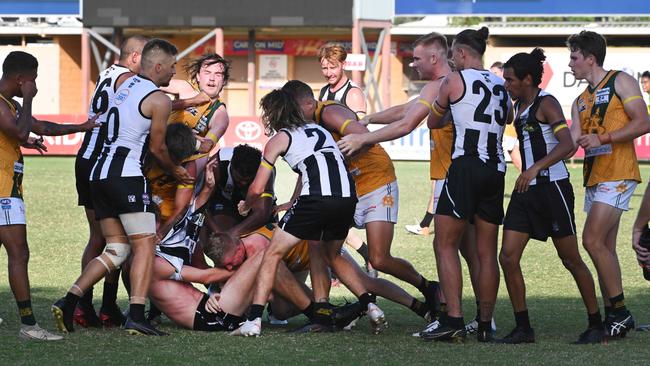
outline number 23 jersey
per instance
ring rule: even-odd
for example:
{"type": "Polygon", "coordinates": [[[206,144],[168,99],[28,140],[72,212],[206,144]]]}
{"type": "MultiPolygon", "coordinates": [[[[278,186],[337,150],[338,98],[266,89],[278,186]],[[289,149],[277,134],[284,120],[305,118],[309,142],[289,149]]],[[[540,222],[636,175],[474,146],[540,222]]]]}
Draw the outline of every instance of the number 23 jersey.
{"type": "Polygon", "coordinates": [[[450,101],[455,137],[452,154],[452,160],[462,156],[474,156],[502,172],[505,172],[505,161],[502,146],[502,139],[509,112],[512,108],[511,101],[505,88],[503,79],[486,70],[466,69],[459,72],[464,84],[465,89],[463,94],[457,101],[450,101]]]}

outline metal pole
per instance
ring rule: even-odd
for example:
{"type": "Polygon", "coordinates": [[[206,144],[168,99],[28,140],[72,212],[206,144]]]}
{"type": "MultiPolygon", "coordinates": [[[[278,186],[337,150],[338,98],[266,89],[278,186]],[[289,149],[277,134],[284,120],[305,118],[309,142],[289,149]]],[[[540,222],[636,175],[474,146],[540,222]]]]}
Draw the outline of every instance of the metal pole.
{"type": "MultiPolygon", "coordinates": [[[[360,28],[358,19],[353,19],[352,36],[352,53],[357,54],[361,53],[361,48],[360,35],[362,31],[362,28],[360,28]]],[[[362,85],[362,78],[361,71],[356,71],[352,71],[352,78],[353,82],[360,86],[362,85]]]]}
{"type": "Polygon", "coordinates": [[[256,64],[255,41],[256,36],[255,33],[255,29],[250,29],[248,35],[248,60],[247,71],[248,93],[248,107],[249,116],[254,116],[256,113],[256,64]]]}
{"type": "Polygon", "coordinates": [[[225,47],[224,40],[224,32],[222,28],[217,28],[214,30],[215,34],[215,53],[223,57],[224,55],[224,45],[225,47]]]}
{"type": "Polygon", "coordinates": [[[176,57],[176,60],[179,60],[191,53],[194,50],[207,41],[215,35],[215,30],[212,30],[207,34],[199,40],[183,51],[179,53],[176,57]]]}
{"type": "Polygon", "coordinates": [[[81,99],[80,110],[82,114],[86,114],[89,101],[90,97],[90,92],[89,88],[91,67],[90,64],[90,49],[89,44],[90,42],[89,31],[87,28],[83,28],[81,40],[81,84],[81,99]]]}
{"type": "MultiPolygon", "coordinates": [[[[381,77],[382,95],[382,101],[384,105],[387,108],[391,106],[391,95],[390,91],[391,81],[391,36],[390,32],[391,24],[392,23],[388,22],[384,29],[385,37],[383,38],[382,53],[381,77]]],[[[379,44],[376,46],[379,47],[379,44]]]]}

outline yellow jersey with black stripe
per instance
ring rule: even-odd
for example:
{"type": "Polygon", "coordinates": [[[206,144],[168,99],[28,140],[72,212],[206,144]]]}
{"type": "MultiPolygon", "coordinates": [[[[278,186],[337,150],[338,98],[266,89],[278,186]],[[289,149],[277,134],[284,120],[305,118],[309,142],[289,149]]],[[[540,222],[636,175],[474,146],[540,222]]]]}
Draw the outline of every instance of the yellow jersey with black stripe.
{"type": "Polygon", "coordinates": [[[430,180],[440,180],[446,178],[448,169],[451,164],[451,152],[453,144],[453,123],[450,122],[444,127],[440,129],[430,129],[430,180]]]}
{"type": "MultiPolygon", "coordinates": [[[[367,151],[356,156],[352,159],[347,161],[348,170],[352,176],[355,182],[357,196],[362,196],[396,180],[396,176],[392,162],[390,158],[386,152],[379,144],[375,144],[367,151]]],[[[322,112],[324,108],[330,105],[338,105],[350,109],[346,106],[334,101],[319,102],[315,114],[315,120],[318,124],[322,124],[322,112]]],[[[339,141],[343,135],[338,131],[330,131],[336,142],[339,141]]]]}
{"type": "Polygon", "coordinates": [[[218,99],[198,106],[193,106],[183,109],[172,111],[168,120],[168,123],[174,123],[178,122],[183,123],[189,127],[201,137],[205,137],[209,130],[209,124],[212,117],[218,108],[225,104],[218,99]]]}
{"type": "MultiPolygon", "coordinates": [[[[176,178],[159,167],[159,165],[154,163],[146,172],[146,178],[150,183],[153,201],[158,206],[159,212],[159,217],[161,222],[166,221],[173,213],[175,206],[175,196],[178,188],[187,188],[192,186],[190,186],[179,184],[176,178]]],[[[199,159],[208,155],[207,153],[205,154],[196,154],[184,160],[183,163],[199,159]]]]}
{"type": "MultiPolygon", "coordinates": [[[[24,167],[23,157],[20,148],[21,142],[14,138],[8,136],[0,129],[0,197],[3,198],[13,197],[23,199],[23,193],[22,183],[23,177],[23,165],[24,167]]],[[[17,120],[19,116],[16,102],[6,98],[0,94],[0,99],[7,104],[13,116],[17,120]]]]}
{"type": "MultiPolygon", "coordinates": [[[[303,272],[304,271],[309,270],[309,259],[308,240],[302,240],[297,244],[283,257],[283,260],[288,269],[293,273],[303,272]]],[[[262,235],[270,241],[273,235],[275,224],[269,223],[252,232],[242,236],[242,238],[255,234],[262,235]]]]}
{"type": "MultiPolygon", "coordinates": [[[[581,134],[604,134],[620,129],[629,123],[630,118],[625,111],[623,103],[617,93],[615,87],[615,80],[620,71],[610,70],[603,79],[595,88],[587,87],[577,99],[577,106],[580,118],[581,134]]],[[[588,187],[605,182],[630,179],[629,180],[641,181],[640,173],[633,140],[628,142],[612,143],[585,151],[585,156],[583,168],[584,186],[588,187]]]]}

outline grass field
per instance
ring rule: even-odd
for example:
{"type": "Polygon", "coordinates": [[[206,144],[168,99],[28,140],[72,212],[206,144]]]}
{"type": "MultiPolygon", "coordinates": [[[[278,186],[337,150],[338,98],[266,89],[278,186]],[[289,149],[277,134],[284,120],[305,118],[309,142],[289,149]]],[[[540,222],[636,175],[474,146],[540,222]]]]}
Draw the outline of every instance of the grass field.
{"type": "MultiPolygon", "coordinates": [[[[390,322],[390,329],[378,336],[371,335],[366,320],[351,332],[303,335],[285,334],[283,329],[264,328],[263,338],[255,339],[231,338],[222,333],[212,334],[180,330],[167,321],[161,328],[173,334],[168,337],[132,337],[119,330],[79,330],[61,342],[49,343],[27,342],[17,339],[19,321],[14,300],[8,285],[5,254],[0,254],[0,317],[5,320],[0,326],[0,365],[107,364],[197,364],[205,362],[212,364],[385,364],[416,365],[443,362],[447,364],[550,364],[646,364],[650,358],[650,333],[632,333],[625,340],[590,346],[569,345],[586,326],[586,314],[573,280],[560,263],[551,244],[531,241],[521,263],[527,280],[529,313],[537,335],[537,344],[513,346],[478,344],[472,336],[462,345],[430,343],[411,337],[411,333],[425,327],[423,321],[407,310],[384,300],[379,302],[390,322]]],[[[82,209],[77,207],[72,158],[26,158],[25,189],[30,249],[30,275],[34,308],[40,324],[51,330],[55,328],[49,309],[52,302],[64,294],[79,274],[81,254],[87,238],[87,229],[82,209]]],[[[396,164],[401,196],[400,212],[392,253],[407,259],[428,278],[437,278],[430,237],[418,237],[405,233],[403,226],[420,219],[429,198],[428,162],[400,162],[396,164]]],[[[619,232],[619,251],[627,303],[638,323],[650,323],[650,284],[643,279],[630,245],[631,227],[645,187],[643,183],[633,196],[632,211],[624,213],[619,232]]],[[[515,325],[505,285],[501,282],[495,316],[501,337],[515,325]]],[[[571,169],[573,183],[576,188],[576,221],[580,233],[586,217],[582,211],[584,191],[581,187],[581,170],[571,169]]],[[[289,196],[295,178],[282,162],[277,187],[281,198],[289,196]]],[[[467,279],[464,284],[464,307],[467,319],[474,317],[475,305],[470,285],[467,279]]],[[[337,287],[333,292],[334,301],[353,298],[348,291],[337,287]]],[[[511,191],[516,175],[510,166],[505,191],[511,191]]],[[[127,305],[126,293],[120,289],[119,302],[122,307],[127,305]]],[[[305,321],[299,316],[289,324],[294,327],[305,321]]],[[[642,167],[642,177],[650,176],[650,167],[642,167]]],[[[594,273],[592,264],[582,249],[583,256],[594,273]]],[[[409,292],[416,294],[416,289],[402,283],[409,292]]],[[[101,284],[95,291],[97,302],[101,292],[101,284]]]]}

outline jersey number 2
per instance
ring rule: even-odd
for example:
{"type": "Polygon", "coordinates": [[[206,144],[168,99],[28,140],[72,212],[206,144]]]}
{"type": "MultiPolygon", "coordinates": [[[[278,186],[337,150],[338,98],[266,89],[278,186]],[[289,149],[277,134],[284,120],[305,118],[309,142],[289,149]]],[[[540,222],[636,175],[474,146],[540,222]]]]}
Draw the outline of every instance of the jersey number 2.
{"type": "Polygon", "coordinates": [[[308,137],[314,137],[314,134],[316,134],[318,139],[314,147],[314,151],[316,151],[320,150],[324,148],[334,148],[331,146],[323,146],[325,142],[326,138],[325,134],[320,130],[316,128],[308,128],[304,130],[306,131],[305,132],[308,137]]]}

